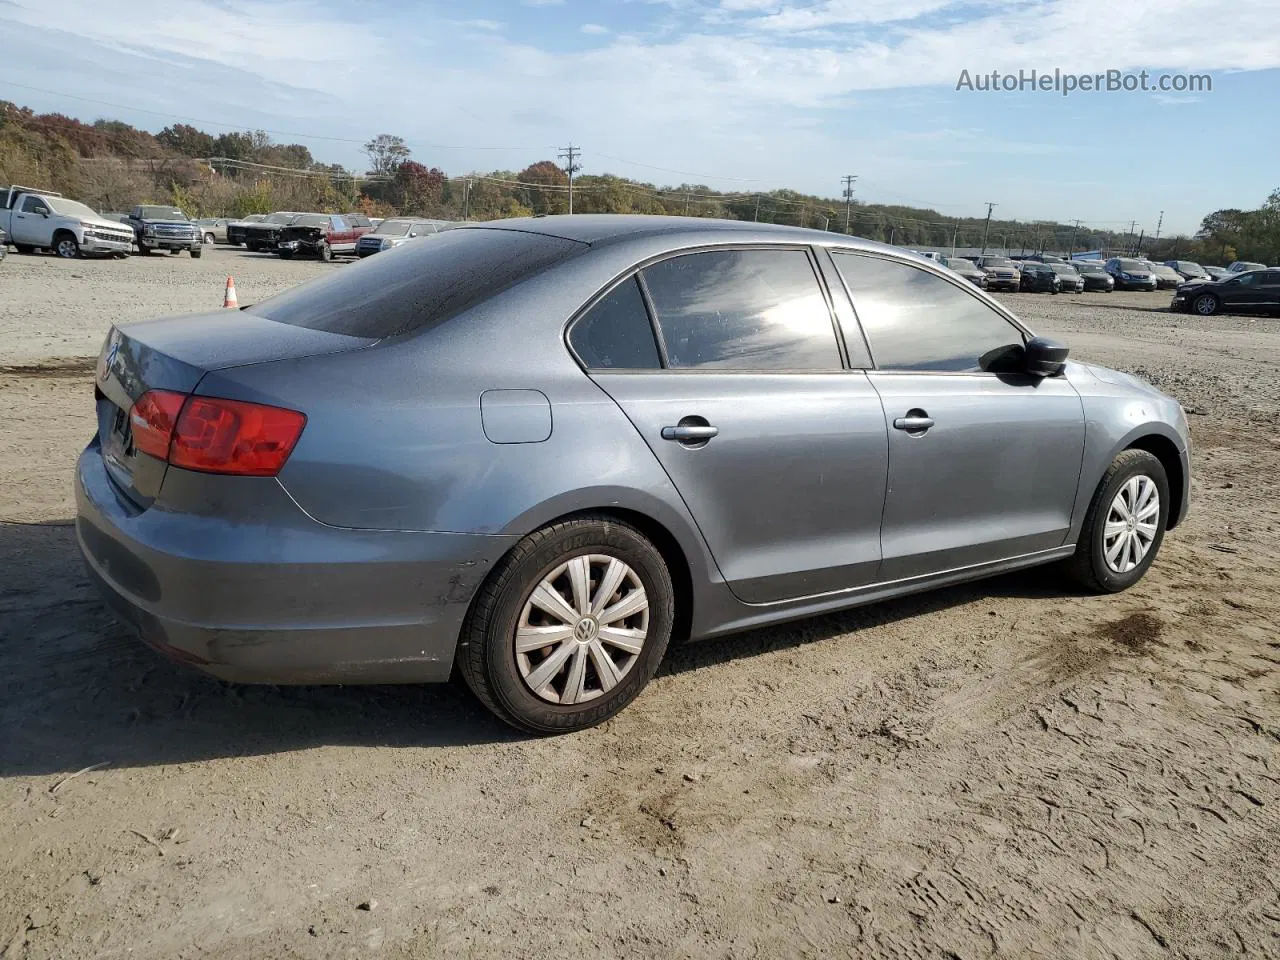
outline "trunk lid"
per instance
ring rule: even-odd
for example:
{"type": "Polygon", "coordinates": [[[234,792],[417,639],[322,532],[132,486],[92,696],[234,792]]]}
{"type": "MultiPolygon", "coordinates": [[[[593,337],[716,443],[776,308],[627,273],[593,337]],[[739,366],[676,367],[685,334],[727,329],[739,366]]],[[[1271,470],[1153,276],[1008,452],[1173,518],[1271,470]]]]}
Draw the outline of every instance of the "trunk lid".
{"type": "Polygon", "coordinates": [[[137,450],[132,442],[131,407],[146,391],[154,389],[191,394],[207,372],[245,365],[360,349],[377,341],[280,323],[241,311],[221,311],[204,314],[156,320],[113,327],[105,342],[96,367],[95,394],[101,456],[114,483],[140,508],[146,509],[158,494],[168,463],[137,450]]]}

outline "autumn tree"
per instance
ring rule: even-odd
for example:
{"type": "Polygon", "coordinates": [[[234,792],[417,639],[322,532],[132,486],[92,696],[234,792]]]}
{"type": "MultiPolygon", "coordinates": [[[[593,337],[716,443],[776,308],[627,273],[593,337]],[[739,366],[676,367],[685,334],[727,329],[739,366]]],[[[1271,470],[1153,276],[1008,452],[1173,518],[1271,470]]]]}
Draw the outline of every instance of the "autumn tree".
{"type": "Polygon", "coordinates": [[[401,164],[408,160],[412,152],[401,137],[385,133],[378,135],[364,145],[364,150],[370,159],[370,174],[378,176],[391,176],[401,164]]]}

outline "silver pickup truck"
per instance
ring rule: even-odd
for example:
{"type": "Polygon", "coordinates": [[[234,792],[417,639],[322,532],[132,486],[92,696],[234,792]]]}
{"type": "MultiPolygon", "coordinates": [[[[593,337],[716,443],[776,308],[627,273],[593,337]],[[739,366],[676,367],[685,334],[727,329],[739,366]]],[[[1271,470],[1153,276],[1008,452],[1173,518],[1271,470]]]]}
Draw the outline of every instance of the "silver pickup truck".
{"type": "Polygon", "coordinates": [[[0,188],[0,229],[8,234],[9,242],[21,253],[30,253],[40,248],[51,250],[64,258],[75,258],[81,256],[126,256],[130,251],[134,238],[132,228],[101,216],[84,204],[66,198],[56,192],[15,185],[0,188]]]}

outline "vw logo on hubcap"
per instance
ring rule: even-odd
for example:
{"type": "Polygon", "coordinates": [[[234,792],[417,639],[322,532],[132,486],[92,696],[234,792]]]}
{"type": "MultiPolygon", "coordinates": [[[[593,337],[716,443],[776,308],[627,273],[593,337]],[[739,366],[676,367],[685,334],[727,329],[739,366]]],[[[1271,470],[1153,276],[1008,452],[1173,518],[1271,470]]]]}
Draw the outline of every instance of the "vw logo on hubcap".
{"type": "Polygon", "coordinates": [[[587,643],[595,639],[599,632],[599,625],[597,620],[593,617],[588,616],[579,620],[574,629],[574,635],[577,640],[582,643],[587,643]]]}

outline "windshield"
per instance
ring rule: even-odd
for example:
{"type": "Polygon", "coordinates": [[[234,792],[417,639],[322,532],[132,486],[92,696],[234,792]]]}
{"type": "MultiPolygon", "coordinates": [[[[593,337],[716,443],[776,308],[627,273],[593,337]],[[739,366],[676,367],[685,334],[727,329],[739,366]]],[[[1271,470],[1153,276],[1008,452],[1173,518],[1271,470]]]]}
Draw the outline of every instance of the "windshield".
{"type": "Polygon", "coordinates": [[[1067,275],[1076,274],[1076,269],[1072,264],[1055,262],[1048,265],[1058,274],[1067,275]]]}
{"type": "Polygon", "coordinates": [[[379,224],[373,232],[378,235],[397,236],[403,236],[407,234],[412,225],[412,221],[399,219],[386,220],[379,224]]]}
{"type": "Polygon", "coordinates": [[[1266,269],[1264,264],[1249,262],[1241,262],[1236,265],[1236,272],[1266,269]]]}
{"type": "Polygon", "coordinates": [[[972,272],[977,270],[976,265],[970,260],[963,258],[949,258],[947,264],[951,269],[959,271],[972,272]]]}
{"type": "Polygon", "coordinates": [[[1207,276],[1205,269],[1198,264],[1191,262],[1181,261],[1177,263],[1176,269],[1185,274],[1193,276],[1207,276]]]}
{"type": "Polygon", "coordinates": [[[265,222],[271,223],[284,224],[292,222],[298,215],[297,213],[279,212],[266,217],[265,222]]]}
{"type": "Polygon", "coordinates": [[[1143,263],[1139,261],[1128,259],[1120,259],[1117,262],[1120,269],[1125,272],[1149,272],[1149,268],[1143,263]]]}
{"type": "Polygon", "coordinates": [[[45,198],[45,202],[53,211],[62,215],[84,217],[98,217],[97,213],[87,206],[76,201],[63,198],[45,198]]]}
{"type": "Polygon", "coordinates": [[[178,208],[170,206],[150,205],[142,205],[139,211],[140,218],[147,220],[179,220],[184,221],[188,220],[187,216],[178,208]]]}
{"type": "Polygon", "coordinates": [[[1103,264],[1096,261],[1080,261],[1072,263],[1079,272],[1105,272],[1103,264]]]}
{"type": "Polygon", "coordinates": [[[317,227],[325,227],[329,225],[329,217],[321,215],[300,215],[290,223],[294,226],[317,227]]]}
{"type": "Polygon", "coordinates": [[[995,267],[1010,268],[1014,267],[1014,263],[1010,259],[1001,257],[986,257],[981,260],[984,267],[995,267]]]}
{"type": "Polygon", "coordinates": [[[248,308],[249,312],[296,326],[366,338],[382,338],[434,327],[538,273],[588,249],[586,244],[553,236],[501,229],[469,228],[443,233],[431,243],[407,244],[389,254],[372,257],[321,279],[295,287],[248,308]]]}

